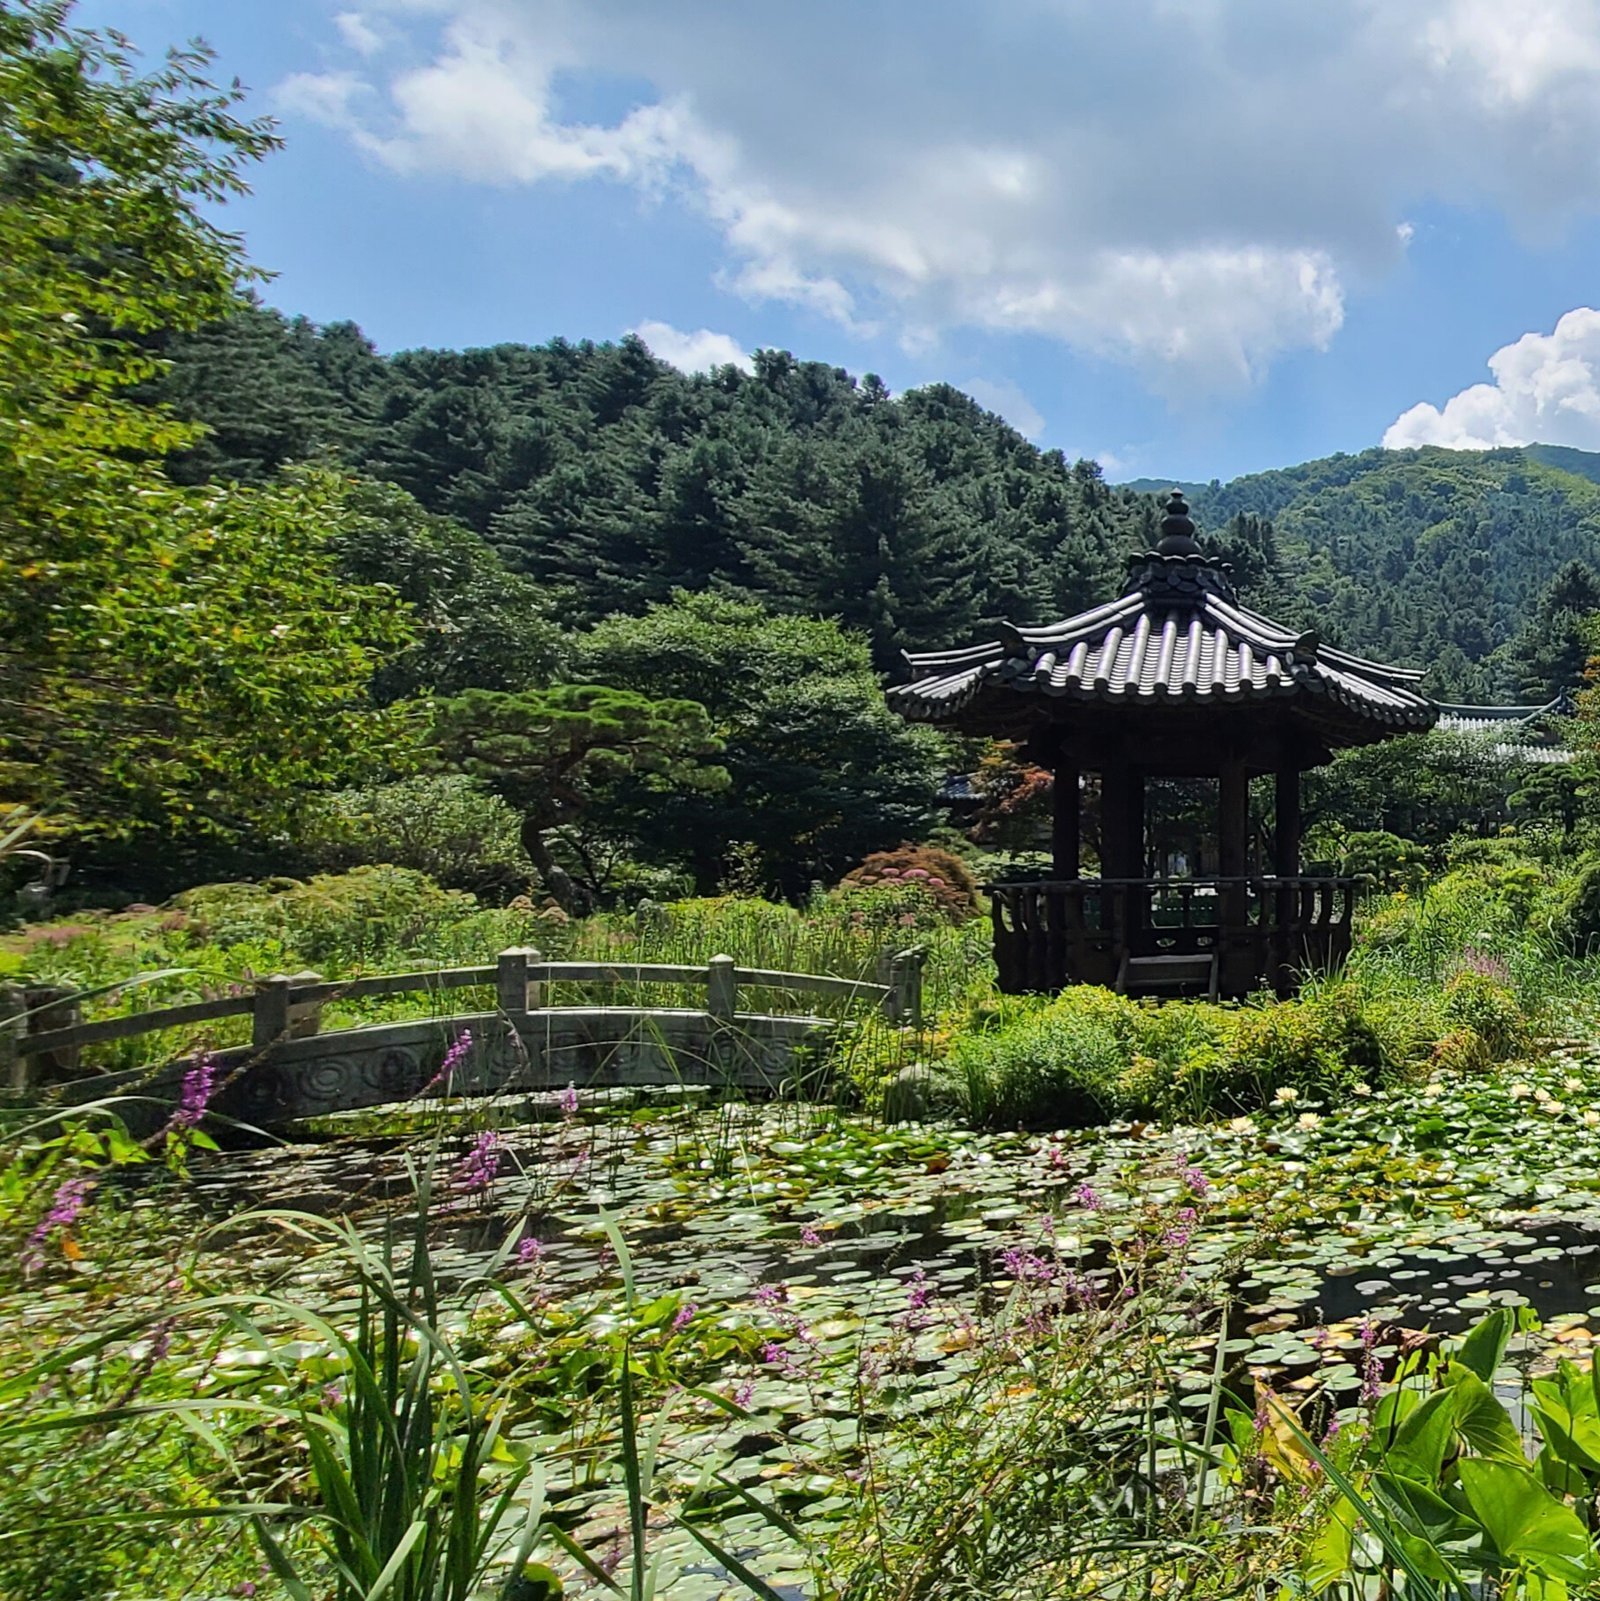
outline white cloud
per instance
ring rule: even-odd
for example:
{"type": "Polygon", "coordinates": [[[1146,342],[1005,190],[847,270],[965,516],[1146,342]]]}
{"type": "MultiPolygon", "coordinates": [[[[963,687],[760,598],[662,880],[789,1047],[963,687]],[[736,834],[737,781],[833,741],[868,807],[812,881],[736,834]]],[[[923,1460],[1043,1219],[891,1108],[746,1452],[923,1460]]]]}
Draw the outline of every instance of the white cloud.
{"type": "Polygon", "coordinates": [[[370,57],[380,52],[384,46],[384,36],[359,12],[344,12],[336,15],[334,20],[343,43],[363,57],[370,57]]]}
{"type": "Polygon", "coordinates": [[[984,407],[1002,416],[1025,437],[1036,440],[1044,433],[1045,420],[1020,387],[1008,380],[998,381],[975,377],[967,380],[960,386],[984,407]]]}
{"type": "Polygon", "coordinates": [[[355,110],[355,102],[372,94],[371,86],[357,74],[348,72],[302,73],[290,75],[275,87],[272,94],[275,110],[291,116],[302,116],[362,138],[362,126],[355,110]]]}
{"type": "Polygon", "coordinates": [[[691,332],[678,329],[665,322],[648,320],[629,331],[638,335],[656,356],[682,371],[692,373],[730,364],[752,372],[754,364],[749,355],[732,336],[703,328],[691,332]]]}
{"type": "Polygon", "coordinates": [[[804,7],[731,7],[708,0],[365,0],[362,24],[382,9],[387,43],[403,35],[410,62],[365,78],[376,94],[360,106],[339,73],[295,80],[294,107],[345,129],[376,159],[403,173],[438,172],[502,186],[605,180],[696,212],[720,238],[726,259],[717,281],[747,299],[787,301],[857,330],[883,331],[919,349],[960,326],[1038,334],[1137,365],[1171,393],[1201,395],[1250,383],[1284,351],[1324,348],[1340,329],[1347,294],[1395,267],[1409,244],[1408,210],[1427,200],[1500,208],[1525,230],[1600,211],[1600,8],[1590,0],[1334,0],[1299,8],[1273,0],[1130,0],[1104,8],[1067,0],[1007,0],[909,26],[904,9],[819,0],[804,7]],[[634,100],[605,116],[574,116],[564,101],[573,88],[613,91],[631,84],[634,100]]]}
{"type": "Polygon", "coordinates": [[[1550,334],[1531,332],[1488,357],[1494,382],[1471,385],[1446,401],[1442,409],[1422,402],[1402,414],[1383,435],[1383,446],[1396,449],[1432,444],[1453,449],[1484,449],[1538,442],[1600,451],[1600,311],[1585,307],[1566,312],[1550,334]]]}

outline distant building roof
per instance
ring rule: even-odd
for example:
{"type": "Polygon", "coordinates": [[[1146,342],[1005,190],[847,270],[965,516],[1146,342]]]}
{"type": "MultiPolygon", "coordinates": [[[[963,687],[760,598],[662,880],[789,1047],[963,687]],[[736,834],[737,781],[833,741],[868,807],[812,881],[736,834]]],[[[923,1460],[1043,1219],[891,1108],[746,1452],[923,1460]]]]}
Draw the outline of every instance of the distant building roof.
{"type": "Polygon", "coordinates": [[[1573,708],[1571,696],[1565,692],[1541,706],[1475,706],[1440,703],[1438,731],[1493,739],[1493,753],[1504,760],[1543,764],[1571,762],[1574,753],[1558,743],[1554,720],[1571,715],[1573,708]]]}

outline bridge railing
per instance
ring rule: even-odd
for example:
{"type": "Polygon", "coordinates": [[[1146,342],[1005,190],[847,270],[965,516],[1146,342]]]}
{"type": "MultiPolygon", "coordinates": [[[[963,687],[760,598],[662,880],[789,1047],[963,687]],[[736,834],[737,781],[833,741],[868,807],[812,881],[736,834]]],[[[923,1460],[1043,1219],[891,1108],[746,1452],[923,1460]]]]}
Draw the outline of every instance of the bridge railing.
{"type": "Polygon", "coordinates": [[[311,972],[260,979],[249,992],[84,1022],[80,1011],[86,995],[51,986],[0,985],[0,1081],[22,1090],[41,1077],[74,1073],[86,1047],[237,1016],[251,1017],[251,1046],[262,1051],[280,1041],[319,1035],[322,1010],[329,1002],[493,985],[500,1011],[516,1015],[548,1009],[548,988],[558,983],[607,984],[658,983],[705,988],[705,1013],[714,1021],[732,1024],[738,1019],[740,988],[761,988],[872,1002],[892,1023],[921,1025],[921,953],[911,949],[892,956],[886,984],[836,976],[739,967],[731,956],[715,955],[705,965],[547,961],[537,948],[521,947],[502,951],[493,965],[426,970],[331,981],[311,972]]]}

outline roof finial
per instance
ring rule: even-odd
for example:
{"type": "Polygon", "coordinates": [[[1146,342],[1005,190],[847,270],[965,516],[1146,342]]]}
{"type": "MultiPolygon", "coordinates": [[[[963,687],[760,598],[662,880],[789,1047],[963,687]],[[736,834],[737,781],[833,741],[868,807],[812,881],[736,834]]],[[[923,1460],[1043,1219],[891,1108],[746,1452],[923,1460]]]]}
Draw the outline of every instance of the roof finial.
{"type": "Polygon", "coordinates": [[[1174,487],[1164,508],[1165,513],[1160,524],[1161,537],[1156,547],[1157,553],[1162,556],[1179,557],[1200,556],[1202,552],[1195,538],[1195,526],[1182,492],[1174,487]]]}

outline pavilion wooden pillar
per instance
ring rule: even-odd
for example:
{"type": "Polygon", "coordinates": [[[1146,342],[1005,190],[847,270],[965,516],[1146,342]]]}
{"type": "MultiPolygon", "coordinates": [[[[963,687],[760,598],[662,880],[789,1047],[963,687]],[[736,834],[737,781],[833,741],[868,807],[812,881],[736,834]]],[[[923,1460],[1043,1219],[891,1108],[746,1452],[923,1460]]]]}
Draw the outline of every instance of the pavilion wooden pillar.
{"type": "MultiPolygon", "coordinates": [[[[1248,866],[1249,803],[1249,774],[1244,759],[1230,754],[1223,759],[1219,768],[1219,818],[1218,822],[1219,876],[1226,881],[1244,879],[1248,866]]],[[[1245,885],[1228,882],[1219,897],[1219,921],[1218,940],[1225,968],[1229,965],[1228,952],[1246,943],[1249,898],[1245,885]]],[[[1226,972],[1222,982],[1228,983],[1226,972]]]]}
{"type": "MultiPolygon", "coordinates": [[[[1274,867],[1279,879],[1294,879],[1300,875],[1302,826],[1300,767],[1285,754],[1280,754],[1275,775],[1274,867]]],[[[1277,892],[1269,978],[1280,997],[1287,997],[1295,991],[1297,969],[1305,956],[1304,935],[1300,920],[1302,901],[1301,886],[1284,883],[1277,892]]]]}
{"type": "MultiPolygon", "coordinates": [[[[1124,761],[1107,762],[1101,770],[1101,879],[1143,879],[1145,775],[1124,761]]],[[[1124,883],[1103,890],[1107,911],[1103,913],[1104,923],[1120,943],[1131,944],[1136,930],[1144,924],[1144,894],[1137,886],[1124,883]]]]}
{"type": "Polygon", "coordinates": [[[1080,769],[1075,757],[1063,756],[1056,761],[1054,772],[1052,833],[1052,871],[1055,879],[1069,881],[1081,878],[1081,800],[1080,769]]]}
{"type": "Polygon", "coordinates": [[[1290,761],[1280,758],[1275,777],[1274,869],[1278,876],[1287,878],[1299,876],[1300,871],[1302,823],[1300,776],[1299,767],[1290,761]]]}

